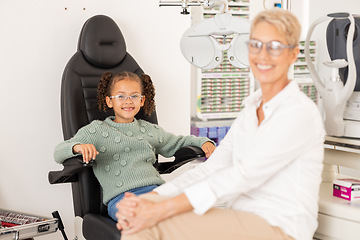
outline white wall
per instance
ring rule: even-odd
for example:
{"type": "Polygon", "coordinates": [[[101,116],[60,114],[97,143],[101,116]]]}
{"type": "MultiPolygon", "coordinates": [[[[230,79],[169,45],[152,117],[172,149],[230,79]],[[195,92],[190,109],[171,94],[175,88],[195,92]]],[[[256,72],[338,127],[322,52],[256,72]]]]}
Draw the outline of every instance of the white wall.
{"type": "MultiPolygon", "coordinates": [[[[181,55],[179,43],[182,34],[190,25],[190,16],[179,15],[180,9],[176,7],[158,7],[158,0],[31,0],[0,1],[0,74],[1,78],[0,99],[1,112],[0,129],[0,208],[9,209],[41,215],[50,216],[52,211],[59,210],[63,218],[69,239],[74,237],[71,189],[69,184],[50,185],[47,180],[48,171],[60,169],[53,159],[53,149],[62,139],[59,99],[61,75],[66,62],[76,50],[78,35],[83,23],[90,17],[97,14],[104,14],[113,18],[119,25],[127,42],[128,50],[146,72],[151,75],[156,85],[157,93],[157,111],[160,123],[164,128],[177,134],[188,134],[190,125],[190,90],[190,66],[181,55]]],[[[309,12],[310,22],[326,13],[334,11],[348,11],[360,13],[360,6],[357,0],[348,0],[340,2],[332,0],[311,1],[309,12]]],[[[62,239],[61,234],[57,233],[46,236],[40,239],[62,239]]],[[[261,10],[263,1],[253,0],[255,8],[261,10]]],[[[293,7],[293,11],[307,13],[306,10],[293,7]]]]}
{"type": "MultiPolygon", "coordinates": [[[[190,25],[190,16],[179,15],[180,9],[176,7],[159,7],[157,0],[38,0],[14,0],[0,2],[0,74],[1,78],[0,99],[1,112],[0,129],[0,208],[9,209],[51,217],[51,211],[58,210],[62,216],[69,239],[74,237],[71,189],[70,184],[50,185],[47,179],[48,171],[62,169],[53,159],[53,149],[62,139],[59,102],[60,84],[63,69],[68,60],[76,50],[79,33],[84,22],[90,17],[97,14],[104,14],[110,16],[118,23],[127,43],[128,50],[147,74],[152,75],[157,91],[157,111],[160,124],[167,130],[179,134],[190,134],[190,98],[189,94],[190,78],[190,68],[180,51],[179,42],[182,34],[190,25]]],[[[62,239],[60,232],[42,237],[41,239],[62,239]]]]}

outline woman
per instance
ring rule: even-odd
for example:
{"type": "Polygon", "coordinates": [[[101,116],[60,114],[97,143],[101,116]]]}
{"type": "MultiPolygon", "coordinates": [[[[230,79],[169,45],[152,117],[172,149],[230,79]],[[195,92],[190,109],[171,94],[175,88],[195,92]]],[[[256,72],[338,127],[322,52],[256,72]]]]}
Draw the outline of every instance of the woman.
{"type": "Polygon", "coordinates": [[[225,138],[207,161],[170,182],[156,188],[154,192],[137,197],[130,193],[118,205],[118,228],[123,231],[122,240],[137,239],[188,239],[277,239],[288,239],[311,240],[317,227],[318,195],[321,178],[323,155],[323,145],[325,133],[321,117],[316,105],[300,91],[296,82],[288,79],[287,74],[290,65],[295,62],[299,51],[298,45],[301,27],[295,16],[288,11],[279,9],[263,11],[253,19],[248,46],[250,67],[261,88],[244,101],[245,108],[241,111],[225,138]],[[224,203],[228,204],[226,208],[215,208],[224,203]]]}

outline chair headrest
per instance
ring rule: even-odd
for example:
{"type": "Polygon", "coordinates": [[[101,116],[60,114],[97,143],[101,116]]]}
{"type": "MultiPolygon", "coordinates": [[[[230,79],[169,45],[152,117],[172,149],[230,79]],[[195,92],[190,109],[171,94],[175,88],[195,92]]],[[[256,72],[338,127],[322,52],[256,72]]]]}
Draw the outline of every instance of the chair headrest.
{"type": "Polygon", "coordinates": [[[117,65],[123,60],[127,53],[126,50],[126,46],[124,38],[117,24],[109,17],[102,15],[96,15],[87,20],[84,25],[79,36],[78,49],[82,52],[84,57],[89,63],[98,67],[105,68],[109,68],[113,67],[117,65]]]}

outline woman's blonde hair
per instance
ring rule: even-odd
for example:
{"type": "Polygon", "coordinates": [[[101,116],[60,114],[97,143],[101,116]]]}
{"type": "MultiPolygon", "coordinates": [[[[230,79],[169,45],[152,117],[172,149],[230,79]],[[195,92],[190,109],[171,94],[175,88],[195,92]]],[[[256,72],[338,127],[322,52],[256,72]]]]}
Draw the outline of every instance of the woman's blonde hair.
{"type": "Polygon", "coordinates": [[[267,10],[261,12],[257,15],[255,17],[252,21],[251,26],[251,33],[257,24],[262,22],[266,22],[272,25],[278,29],[282,33],[283,33],[287,41],[287,44],[295,46],[299,45],[301,30],[301,25],[297,17],[292,13],[290,11],[278,8],[275,8],[267,10]]]}

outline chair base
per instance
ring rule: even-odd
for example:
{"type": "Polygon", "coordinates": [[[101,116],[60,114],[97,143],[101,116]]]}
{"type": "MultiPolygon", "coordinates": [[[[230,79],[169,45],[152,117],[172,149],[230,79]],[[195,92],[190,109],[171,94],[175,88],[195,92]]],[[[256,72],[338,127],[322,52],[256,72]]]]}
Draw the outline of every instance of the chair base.
{"type": "Polygon", "coordinates": [[[98,214],[93,214],[89,213],[84,216],[83,226],[82,231],[86,240],[97,240],[101,239],[112,240],[119,240],[121,236],[121,232],[116,228],[116,222],[109,218],[102,216],[98,214]],[[98,230],[101,229],[101,231],[98,230]]]}
{"type": "Polygon", "coordinates": [[[74,222],[75,235],[74,239],[79,240],[86,240],[84,236],[83,237],[82,228],[83,222],[83,218],[82,218],[78,216],[76,216],[74,222]]]}

